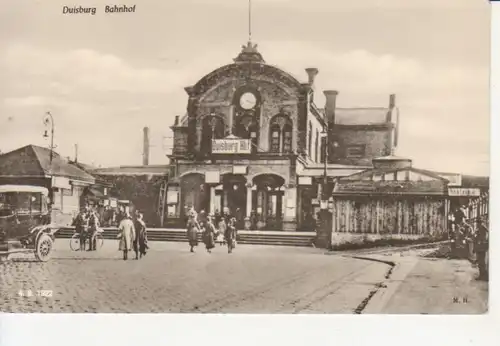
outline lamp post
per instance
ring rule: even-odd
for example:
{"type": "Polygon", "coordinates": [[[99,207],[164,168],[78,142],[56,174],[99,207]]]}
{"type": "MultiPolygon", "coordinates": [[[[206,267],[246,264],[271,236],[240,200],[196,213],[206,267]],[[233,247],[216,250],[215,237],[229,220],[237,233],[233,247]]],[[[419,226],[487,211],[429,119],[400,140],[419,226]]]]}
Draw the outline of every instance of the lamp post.
{"type": "MultiPolygon", "coordinates": [[[[50,164],[52,164],[53,157],[54,141],[54,120],[52,114],[48,110],[44,119],[44,125],[49,125],[50,123],[51,128],[50,140],[51,138],[50,146],[50,164]]],[[[43,137],[48,138],[49,137],[48,132],[49,131],[45,130],[43,137]]]]}
{"type": "MultiPolygon", "coordinates": [[[[330,212],[333,208],[333,197],[328,196],[329,192],[327,188],[328,186],[328,174],[327,170],[329,151],[329,138],[328,134],[329,130],[329,126],[328,122],[325,122],[321,134],[323,138],[325,138],[324,144],[323,181],[321,185],[321,192],[317,194],[320,201],[320,234],[318,234],[318,246],[323,247],[330,248],[331,244],[332,230],[332,216],[330,212]]],[[[332,146],[337,147],[338,145],[335,141],[332,146]]]]}
{"type": "MultiPolygon", "coordinates": [[[[53,159],[54,141],[54,120],[52,114],[48,111],[45,116],[43,122],[46,126],[50,124],[50,131],[51,129],[50,137],[50,159],[49,164],[51,176],[51,180],[53,180],[52,175],[52,163],[53,159]]],[[[50,206],[49,204],[50,209],[54,203],[53,192],[52,187],[49,192],[50,206]]],[[[48,138],[49,137],[48,132],[49,131],[45,130],[43,137],[48,138]]],[[[53,183],[54,182],[51,182],[51,187],[53,183]]]]}
{"type": "MultiPolygon", "coordinates": [[[[325,139],[324,144],[325,144],[324,153],[323,181],[323,195],[325,195],[326,188],[327,184],[327,164],[329,151],[328,138],[328,124],[326,121],[323,127],[322,135],[325,139]]],[[[323,199],[323,196],[317,196],[322,199],[323,199]]]]}

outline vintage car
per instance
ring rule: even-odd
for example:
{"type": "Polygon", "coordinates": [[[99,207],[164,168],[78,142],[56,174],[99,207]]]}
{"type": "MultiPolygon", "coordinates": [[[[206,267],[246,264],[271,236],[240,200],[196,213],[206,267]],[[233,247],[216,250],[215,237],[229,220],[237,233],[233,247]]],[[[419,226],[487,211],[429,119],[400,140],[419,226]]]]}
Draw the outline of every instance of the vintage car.
{"type": "Polygon", "coordinates": [[[52,224],[48,204],[48,189],[43,187],[26,185],[0,185],[0,259],[8,258],[12,253],[27,252],[33,252],[37,260],[45,262],[49,260],[52,252],[55,233],[58,229],[52,224]]]}

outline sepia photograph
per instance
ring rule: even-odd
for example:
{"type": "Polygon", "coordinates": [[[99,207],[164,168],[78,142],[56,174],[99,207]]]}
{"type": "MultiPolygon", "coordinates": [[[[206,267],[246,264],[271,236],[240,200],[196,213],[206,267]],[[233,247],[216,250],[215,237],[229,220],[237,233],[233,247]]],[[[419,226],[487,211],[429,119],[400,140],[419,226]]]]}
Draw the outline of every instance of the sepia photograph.
{"type": "Polygon", "coordinates": [[[7,0],[0,14],[0,314],[19,313],[352,314],[480,315],[489,312],[490,98],[490,3],[481,0],[361,1],[321,0],[144,0],[133,2],[7,0]]]}

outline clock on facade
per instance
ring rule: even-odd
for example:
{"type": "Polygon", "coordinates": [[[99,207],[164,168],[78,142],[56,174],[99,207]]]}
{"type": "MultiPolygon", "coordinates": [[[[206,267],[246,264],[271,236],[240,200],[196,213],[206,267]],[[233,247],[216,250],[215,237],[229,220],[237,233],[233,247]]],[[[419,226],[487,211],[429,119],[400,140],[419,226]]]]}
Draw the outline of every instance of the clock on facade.
{"type": "Polygon", "coordinates": [[[249,92],[245,92],[240,98],[240,106],[244,109],[249,110],[254,108],[257,102],[257,98],[256,97],[253,93],[249,92]]]}

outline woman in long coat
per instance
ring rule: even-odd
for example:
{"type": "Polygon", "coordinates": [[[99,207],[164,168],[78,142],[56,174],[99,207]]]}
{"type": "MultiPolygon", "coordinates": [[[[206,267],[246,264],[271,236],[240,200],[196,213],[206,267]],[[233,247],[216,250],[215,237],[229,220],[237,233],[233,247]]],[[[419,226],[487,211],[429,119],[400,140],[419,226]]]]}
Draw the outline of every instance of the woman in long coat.
{"type": "Polygon", "coordinates": [[[236,220],[234,217],[230,219],[225,232],[225,238],[227,243],[228,249],[228,253],[232,253],[232,251],[235,247],[237,233],[236,224],[236,220]]]}
{"type": "Polygon", "coordinates": [[[195,248],[198,244],[198,233],[200,230],[200,226],[197,220],[197,216],[195,211],[193,210],[189,212],[189,214],[187,224],[186,226],[187,230],[187,237],[189,242],[190,248],[190,252],[194,252],[194,246],[195,248]]]}
{"type": "Polygon", "coordinates": [[[212,217],[213,216],[209,215],[205,224],[205,226],[203,234],[203,241],[205,244],[208,253],[211,253],[211,249],[215,247],[215,238],[216,232],[215,227],[212,221],[212,217]]]}
{"type": "Polygon", "coordinates": [[[126,260],[128,259],[128,251],[132,250],[133,243],[135,239],[135,228],[131,217],[128,213],[122,220],[119,225],[119,232],[118,236],[120,239],[119,246],[119,250],[123,252],[123,259],[126,260]]]}
{"type": "Polygon", "coordinates": [[[134,245],[134,250],[136,254],[136,259],[141,258],[146,255],[146,250],[149,248],[147,244],[147,234],[145,222],[143,220],[143,213],[137,213],[137,218],[135,223],[135,227],[136,233],[134,245]]]}

